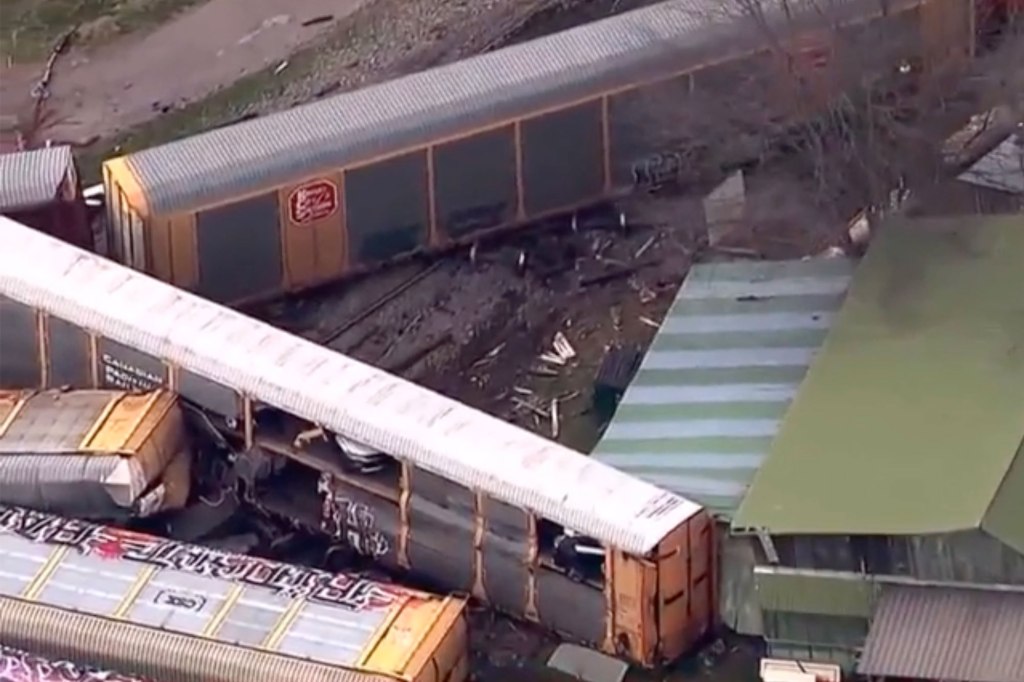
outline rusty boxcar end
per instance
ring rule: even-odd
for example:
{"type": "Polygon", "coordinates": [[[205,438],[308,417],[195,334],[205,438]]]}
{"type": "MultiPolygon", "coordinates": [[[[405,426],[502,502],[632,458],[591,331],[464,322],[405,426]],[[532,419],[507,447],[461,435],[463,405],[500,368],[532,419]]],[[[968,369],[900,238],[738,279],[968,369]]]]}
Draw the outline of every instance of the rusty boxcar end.
{"type": "Polygon", "coordinates": [[[111,527],[96,525],[15,507],[0,507],[0,552],[4,557],[4,579],[0,584],[0,638],[5,644],[52,658],[73,660],[169,682],[252,682],[256,680],[302,680],[332,682],[462,682],[469,676],[465,601],[455,597],[441,597],[344,574],[335,574],[181,543],[111,527]]]}
{"type": "Polygon", "coordinates": [[[133,516],[140,517],[184,506],[189,494],[191,454],[184,419],[175,394],[161,390],[145,394],[129,394],[122,391],[91,390],[51,391],[0,391],[0,504],[18,505],[78,517],[112,520],[133,516]]]}
{"type": "MultiPolygon", "coordinates": [[[[277,455],[321,475],[328,520],[340,519],[335,536],[387,566],[421,575],[446,589],[470,592],[501,609],[645,666],[676,659],[713,628],[716,581],[713,521],[702,507],[531,433],[401,379],[132,270],[0,219],[0,304],[4,373],[37,385],[55,381],[54,367],[77,368],[77,378],[87,386],[166,387],[209,415],[240,452],[277,455]]],[[[317,495],[314,475],[307,494],[317,495]]]]}
{"type": "MultiPolygon", "coordinates": [[[[664,149],[719,148],[747,136],[725,131],[726,140],[712,140],[708,123],[691,117],[709,93],[736,93],[763,106],[753,124],[786,127],[815,114],[847,83],[862,82],[844,63],[822,78],[808,78],[807,70],[826,68],[837,43],[858,45],[878,63],[863,67],[895,75],[906,62],[928,66],[965,61],[974,52],[969,0],[850,0],[722,6],[712,9],[694,0],[671,0],[532,41],[106,161],[103,168],[109,219],[108,241],[116,260],[219,302],[240,304],[318,285],[411,253],[473,241],[485,234],[605,202],[634,188],[636,163],[664,149]]],[[[731,160],[739,163],[758,153],[760,142],[731,160]]]]}

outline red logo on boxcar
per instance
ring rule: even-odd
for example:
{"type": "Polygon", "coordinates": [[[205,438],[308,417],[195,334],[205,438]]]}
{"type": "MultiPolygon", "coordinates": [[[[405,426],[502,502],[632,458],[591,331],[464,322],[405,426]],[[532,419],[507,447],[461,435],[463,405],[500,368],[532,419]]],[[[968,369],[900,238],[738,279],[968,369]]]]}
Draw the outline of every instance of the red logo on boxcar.
{"type": "Polygon", "coordinates": [[[296,224],[303,225],[329,217],[338,210],[338,189],[334,183],[325,179],[320,179],[305,184],[293,190],[289,196],[289,208],[290,220],[296,224]]]}

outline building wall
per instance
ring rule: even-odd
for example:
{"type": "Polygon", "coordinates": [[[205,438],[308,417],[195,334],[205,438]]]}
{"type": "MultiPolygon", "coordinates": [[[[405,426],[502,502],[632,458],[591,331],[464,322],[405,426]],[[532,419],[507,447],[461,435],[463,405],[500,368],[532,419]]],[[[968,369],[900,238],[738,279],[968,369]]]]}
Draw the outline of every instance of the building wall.
{"type": "Polygon", "coordinates": [[[782,566],[795,568],[860,572],[875,575],[890,575],[927,581],[945,581],[990,584],[1024,585],[1024,557],[982,531],[964,531],[954,533],[923,536],[792,536],[772,538],[782,566]]]}

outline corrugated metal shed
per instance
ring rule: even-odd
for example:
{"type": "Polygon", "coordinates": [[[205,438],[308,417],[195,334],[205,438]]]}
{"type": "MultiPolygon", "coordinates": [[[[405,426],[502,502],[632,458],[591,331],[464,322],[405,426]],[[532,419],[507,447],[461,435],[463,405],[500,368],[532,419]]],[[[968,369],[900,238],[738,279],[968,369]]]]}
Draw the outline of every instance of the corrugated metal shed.
{"type": "Polygon", "coordinates": [[[852,275],[853,263],[846,259],[820,259],[800,261],[698,264],[690,272],[593,456],[611,465],[696,501],[728,518],[734,512],[770,446],[782,418],[840,306],[852,275]]]}
{"type": "MultiPolygon", "coordinates": [[[[564,104],[627,84],[677,71],[709,54],[718,59],[746,51],[763,39],[760,21],[741,11],[696,0],[671,0],[604,20],[278,113],[143,151],[127,157],[155,213],[192,209],[277,185],[324,168],[344,166],[383,153],[411,147],[452,134],[501,123],[539,109],[564,104]]],[[[843,16],[860,16],[919,4],[919,0],[881,3],[877,0],[834,0],[830,2],[785,3],[790,16],[818,21],[823,10],[840,21],[843,16]]],[[[781,21],[783,11],[766,11],[770,21],[781,21]]]]}
{"type": "Polygon", "coordinates": [[[67,146],[55,146],[26,151],[0,154],[0,210],[9,210],[33,206],[51,201],[56,198],[61,184],[74,162],[71,148],[67,146]]]}
{"type": "Polygon", "coordinates": [[[1024,594],[1017,592],[907,586],[884,588],[858,668],[858,673],[871,676],[933,680],[963,680],[973,682],[1024,682],[1024,594]]]}
{"type": "Polygon", "coordinates": [[[1024,216],[893,221],[880,231],[858,269],[841,312],[789,411],[766,459],[734,519],[734,529],[765,529],[776,534],[923,535],[981,528],[1012,548],[1024,545],[1024,515],[1019,514],[1024,472],[1015,462],[1024,434],[1024,317],[1021,306],[1024,216]]]}

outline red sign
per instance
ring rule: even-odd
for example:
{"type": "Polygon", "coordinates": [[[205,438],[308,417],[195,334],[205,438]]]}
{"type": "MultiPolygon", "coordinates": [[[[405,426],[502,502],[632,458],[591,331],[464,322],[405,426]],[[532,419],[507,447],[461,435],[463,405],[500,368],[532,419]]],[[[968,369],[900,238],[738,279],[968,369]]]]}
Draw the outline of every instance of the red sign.
{"type": "Polygon", "coordinates": [[[338,189],[335,183],[325,179],[318,179],[300,186],[291,192],[288,202],[290,221],[296,224],[305,225],[326,218],[334,214],[338,208],[338,189]]]}

